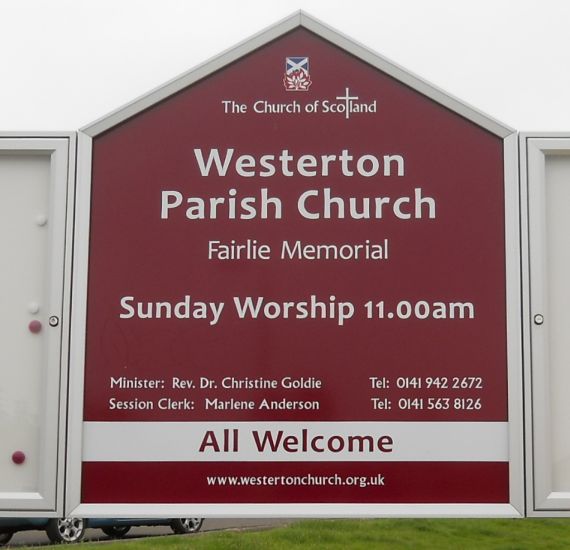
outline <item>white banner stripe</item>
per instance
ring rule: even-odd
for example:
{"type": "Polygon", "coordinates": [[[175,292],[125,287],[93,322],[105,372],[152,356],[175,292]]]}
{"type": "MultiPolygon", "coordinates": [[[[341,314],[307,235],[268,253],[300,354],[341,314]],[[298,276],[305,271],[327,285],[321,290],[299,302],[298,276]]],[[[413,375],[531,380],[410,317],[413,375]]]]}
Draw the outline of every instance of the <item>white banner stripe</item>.
{"type": "Polygon", "coordinates": [[[456,462],[508,462],[508,423],[502,422],[237,422],[84,422],[83,462],[148,462],[169,461],[173,462],[304,461],[456,462]]]}

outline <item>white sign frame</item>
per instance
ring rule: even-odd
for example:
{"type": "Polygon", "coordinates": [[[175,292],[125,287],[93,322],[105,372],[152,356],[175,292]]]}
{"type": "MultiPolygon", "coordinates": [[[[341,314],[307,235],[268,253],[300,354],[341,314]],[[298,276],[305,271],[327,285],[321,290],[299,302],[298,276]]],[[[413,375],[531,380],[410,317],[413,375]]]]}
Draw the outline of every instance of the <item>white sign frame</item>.
{"type": "Polygon", "coordinates": [[[0,514],[4,517],[56,517],[62,515],[64,507],[64,485],[67,406],[67,386],[69,335],[69,316],[71,283],[69,277],[71,270],[71,244],[73,225],[72,206],[74,201],[76,141],[75,133],[59,133],[36,132],[31,133],[1,132],[0,137],[0,154],[32,153],[50,158],[49,236],[47,256],[49,260],[49,285],[46,298],[47,308],[46,318],[53,315],[59,318],[59,326],[47,328],[45,336],[48,350],[44,365],[45,383],[40,445],[42,460],[39,475],[39,486],[37,492],[0,493],[0,514]]]}
{"type": "Polygon", "coordinates": [[[523,326],[524,354],[526,358],[525,381],[525,406],[527,515],[531,517],[570,517],[570,492],[556,492],[553,487],[551,450],[552,446],[551,415],[549,400],[549,329],[547,320],[543,325],[536,325],[532,320],[538,313],[548,320],[547,265],[544,244],[546,240],[545,210],[546,160],[549,155],[570,154],[570,134],[555,132],[527,132],[520,134],[521,204],[523,214],[522,233],[522,242],[529,245],[523,248],[523,326]]]}
{"type": "Polygon", "coordinates": [[[304,13],[299,12],[215,58],[84,128],[79,132],[77,215],[75,231],[74,280],[71,357],[74,367],[70,378],[68,470],[68,483],[66,491],[66,514],[87,517],[148,517],[160,515],[166,517],[350,517],[521,517],[524,512],[523,426],[521,331],[519,197],[517,136],[515,131],[456,99],[438,88],[351,40],[304,13]],[[93,138],[271,41],[300,26],[307,29],[400,81],[502,139],[504,144],[505,224],[507,291],[507,327],[509,427],[510,503],[501,504],[297,504],[182,504],[176,505],[148,503],[144,504],[85,504],[81,502],[81,468],[83,447],[83,407],[86,312],[92,143],[93,138]]]}

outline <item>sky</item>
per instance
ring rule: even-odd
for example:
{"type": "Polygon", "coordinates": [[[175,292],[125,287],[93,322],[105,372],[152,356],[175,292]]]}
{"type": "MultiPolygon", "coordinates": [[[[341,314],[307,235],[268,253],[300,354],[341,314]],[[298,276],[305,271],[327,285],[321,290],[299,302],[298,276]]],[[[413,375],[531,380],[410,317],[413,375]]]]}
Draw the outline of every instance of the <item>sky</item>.
{"type": "Polygon", "coordinates": [[[263,0],[211,0],[207,2],[184,0],[0,0],[0,131],[75,131],[269,26],[301,9],[356,41],[377,52],[483,112],[520,131],[570,131],[570,3],[566,0],[342,0],[263,0]]]}

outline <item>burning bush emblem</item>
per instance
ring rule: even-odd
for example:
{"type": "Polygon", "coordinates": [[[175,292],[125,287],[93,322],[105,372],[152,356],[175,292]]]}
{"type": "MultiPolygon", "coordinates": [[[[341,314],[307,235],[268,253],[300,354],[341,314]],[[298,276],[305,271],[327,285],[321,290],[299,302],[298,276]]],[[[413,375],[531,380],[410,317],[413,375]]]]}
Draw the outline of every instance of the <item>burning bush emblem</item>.
{"type": "Polygon", "coordinates": [[[309,72],[309,57],[286,57],[286,69],[283,81],[286,91],[308,91],[312,83],[309,72]]]}

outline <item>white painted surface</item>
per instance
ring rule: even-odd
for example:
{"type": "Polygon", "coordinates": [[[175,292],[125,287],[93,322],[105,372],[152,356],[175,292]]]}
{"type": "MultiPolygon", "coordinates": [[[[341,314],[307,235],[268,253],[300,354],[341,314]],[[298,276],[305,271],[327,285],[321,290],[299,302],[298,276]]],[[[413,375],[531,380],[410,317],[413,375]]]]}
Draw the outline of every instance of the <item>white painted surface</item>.
{"type": "Polygon", "coordinates": [[[37,216],[46,214],[49,207],[50,157],[46,155],[13,153],[0,155],[0,291],[0,440],[0,491],[38,491],[41,415],[43,398],[42,389],[45,385],[46,337],[47,320],[45,277],[47,266],[48,225],[40,226],[36,223],[37,216]],[[26,462],[19,466],[12,463],[11,454],[19,450],[26,454],[26,462]],[[44,326],[40,333],[32,335],[27,326],[33,320],[39,320],[44,326]],[[28,306],[34,302],[34,309],[28,306]]]}
{"type": "Polygon", "coordinates": [[[82,504],[73,510],[73,515],[81,517],[107,517],[111,518],[134,517],[141,518],[159,515],[163,517],[247,518],[304,518],[391,517],[423,517],[427,518],[448,517],[463,517],[478,518],[493,517],[516,518],[520,517],[520,510],[509,504],[354,504],[307,504],[303,503],[281,504],[277,509],[274,505],[263,503],[250,504],[244,503],[236,504],[201,504],[197,505],[175,504],[108,504],[104,505],[90,504],[82,504]]]}
{"type": "Polygon", "coordinates": [[[545,165],[545,204],[547,269],[549,342],[550,364],[549,390],[551,411],[551,425],[552,435],[551,444],[552,490],[558,492],[570,492],[570,400],[568,396],[570,385],[570,193],[570,154],[547,155],[545,165]]]}

